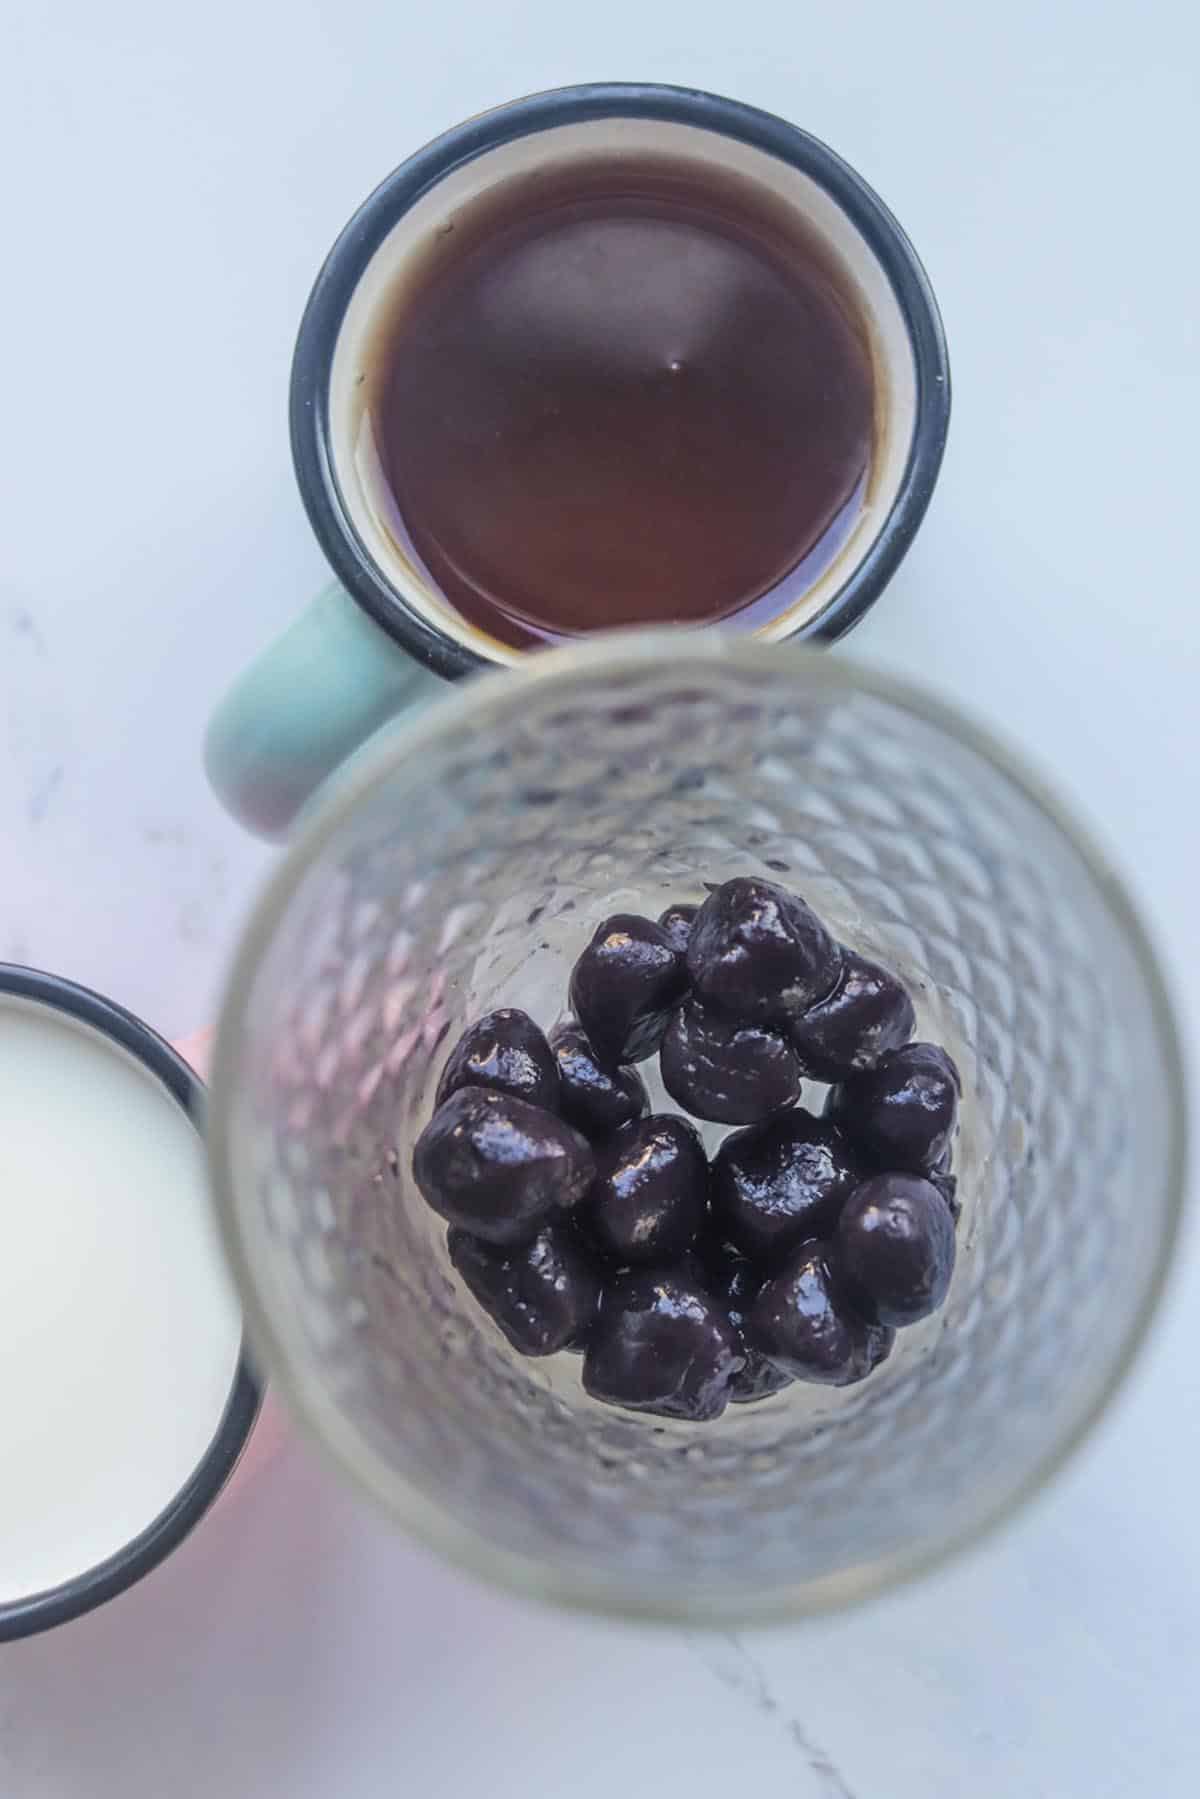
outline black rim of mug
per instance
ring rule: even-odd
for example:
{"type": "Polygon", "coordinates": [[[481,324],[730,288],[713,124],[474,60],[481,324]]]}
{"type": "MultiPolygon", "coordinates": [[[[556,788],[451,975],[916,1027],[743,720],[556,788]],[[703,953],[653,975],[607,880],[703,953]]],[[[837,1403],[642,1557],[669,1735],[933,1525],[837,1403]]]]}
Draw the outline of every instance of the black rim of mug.
{"type": "Polygon", "coordinates": [[[364,610],[414,657],[443,678],[455,679],[492,664],[424,619],[382,575],[351,521],[336,478],[329,434],[328,394],[335,344],[347,306],[367,265],[398,219],[452,170],[516,138],[568,124],[618,117],[637,117],[698,126],[766,151],[810,176],[829,194],[874,253],[892,286],[909,335],[916,374],[916,414],[909,456],[894,502],[872,545],[827,605],[789,636],[832,642],[854,627],[880,594],[906,554],[928,507],[943,456],[950,415],[950,369],[941,317],[926,273],[899,223],[867,183],[825,143],[779,117],[734,100],[696,90],[658,84],[594,83],[547,91],[509,103],[452,128],[412,155],[381,182],[342,230],[318,275],[302,319],[293,359],[290,392],[290,429],[293,460],[303,503],[322,550],[340,582],[364,610]]]}
{"type": "MultiPolygon", "coordinates": [[[[0,1604],[0,1642],[18,1639],[55,1627],[101,1605],[139,1581],[175,1549],[203,1517],[231,1475],[252,1430],[261,1404],[261,1386],[248,1363],[244,1341],[232,1385],[218,1425],[205,1453],[177,1494],[148,1526],[108,1558],[53,1588],[0,1604]]],[[[0,995],[24,999],[64,1014],[91,1027],[130,1053],[157,1079],[202,1135],[206,1092],[200,1078],[165,1040],[121,1006],[67,979],[29,967],[0,963],[0,995]]]]}

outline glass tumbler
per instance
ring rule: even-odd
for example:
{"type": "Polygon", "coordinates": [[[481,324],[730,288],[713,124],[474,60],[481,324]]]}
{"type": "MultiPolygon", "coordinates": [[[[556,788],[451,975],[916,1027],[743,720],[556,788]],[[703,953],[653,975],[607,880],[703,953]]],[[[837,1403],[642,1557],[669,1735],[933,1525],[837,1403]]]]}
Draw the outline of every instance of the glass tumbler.
{"type": "Polygon", "coordinates": [[[421,718],[378,735],[311,810],[254,915],[237,959],[217,1037],[210,1133],[219,1210],[256,1350],[300,1421],[401,1524],[465,1565],[530,1593],[613,1612],[729,1623],[838,1605],[936,1559],[1009,1511],[1054,1469],[1108,1400],[1152,1313],[1174,1239],[1181,1198],[1184,1125],[1179,1051],[1164,983],[1132,909],[1103,857],[1015,758],[938,700],[838,659],[788,646],[671,633],[612,639],[532,658],[517,671],[483,677],[421,718]],[[945,1309],[899,1337],[893,1357],[860,1387],[798,1386],[699,1426],[603,1407],[582,1392],[577,1356],[520,1359],[463,1289],[447,1259],[444,1228],[415,1191],[410,1156],[448,1050],[467,1021],[498,1004],[522,1005],[547,1029],[563,1012],[569,968],[598,920],[616,910],[658,911],[737,874],[763,875],[801,891],[843,939],[897,968],[915,993],[920,1033],[947,1043],[963,1072],[958,1263],[945,1309]]]}

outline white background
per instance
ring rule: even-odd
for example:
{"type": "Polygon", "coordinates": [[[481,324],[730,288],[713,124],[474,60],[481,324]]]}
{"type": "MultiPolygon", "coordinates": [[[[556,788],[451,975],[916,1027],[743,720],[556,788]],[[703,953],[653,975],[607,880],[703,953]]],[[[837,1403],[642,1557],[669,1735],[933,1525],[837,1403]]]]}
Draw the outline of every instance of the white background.
{"type": "MultiPolygon", "coordinates": [[[[228,679],[325,577],[292,484],[284,423],[290,342],[313,274],[345,217],[381,175],[437,129],[515,94],[576,79],[645,77],[706,86],[771,107],[829,140],[877,187],[911,233],[941,298],[951,349],[956,407],[943,480],[916,548],[852,647],[957,695],[1041,760],[1110,841],[1160,940],[1186,1022],[1200,1010],[1196,788],[1200,659],[1197,577],[1197,23],[1183,0],[946,0],[738,0],[372,4],[365,0],[8,0],[0,19],[0,956],[47,965],[105,989],[170,1033],[208,1017],[232,940],[269,856],[224,819],[203,786],[198,750],[205,715],[228,679]]],[[[291,1441],[245,1473],[204,1529],[157,1575],[103,1612],[46,1638],[0,1650],[1,1799],[437,1795],[591,1799],[611,1791],[704,1799],[757,1788],[805,1799],[1185,1798],[1200,1786],[1194,1729],[1200,1637],[1196,1336],[1200,1269],[1189,1255],[1136,1379],[1066,1478],[1007,1534],[927,1583],[837,1621],[733,1639],[644,1634],[531,1612],[466,1582],[384,1532],[291,1441]]]]}

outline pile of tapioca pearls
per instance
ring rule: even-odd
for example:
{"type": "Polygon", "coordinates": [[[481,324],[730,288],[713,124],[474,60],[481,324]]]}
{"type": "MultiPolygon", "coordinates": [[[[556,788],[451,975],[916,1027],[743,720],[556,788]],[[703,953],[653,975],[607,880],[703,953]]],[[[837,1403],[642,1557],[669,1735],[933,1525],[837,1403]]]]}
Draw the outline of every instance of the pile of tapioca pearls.
{"type": "Polygon", "coordinates": [[[957,1207],[950,1157],[961,1083],[942,1047],[910,1040],[916,1021],[910,995],[888,970],[838,944],[804,900],[771,882],[740,877],[715,888],[701,906],[673,905],[656,921],[624,913],[604,920],[577,961],[569,985],[572,1018],[546,1036],[522,1010],[496,1010],[469,1026],[444,1065],[434,1114],[414,1147],[413,1174],[426,1202],[450,1223],[449,1256],[468,1289],[518,1352],[533,1356],[580,1350],[585,1391],[608,1404],[695,1422],[715,1420],[728,1403],[761,1400],[796,1380],[843,1386],[865,1379],[891,1352],[896,1332],[942,1305],[954,1268],[957,1207]],[[695,1126],[677,1114],[647,1115],[648,1095],[634,1064],[658,1053],[664,1088],[693,1117],[733,1125],[710,1164],[695,1126]],[[821,1117],[798,1106],[803,1077],[831,1085],[821,1117]]]}

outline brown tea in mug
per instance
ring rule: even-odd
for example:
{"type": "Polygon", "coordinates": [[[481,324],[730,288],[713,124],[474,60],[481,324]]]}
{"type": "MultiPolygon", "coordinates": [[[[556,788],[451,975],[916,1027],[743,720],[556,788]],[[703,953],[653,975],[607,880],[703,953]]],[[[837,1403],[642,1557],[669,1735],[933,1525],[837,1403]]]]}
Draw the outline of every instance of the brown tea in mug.
{"type": "Polygon", "coordinates": [[[836,555],[863,508],[876,438],[876,394],[866,324],[847,277],[804,221],[778,198],[747,180],[674,158],[615,154],[516,176],[444,222],[431,249],[407,269],[371,354],[369,406],[385,475],[414,551],[445,598],[472,626],[517,649],[605,628],[653,623],[760,625],[795,603],[836,555]]]}

